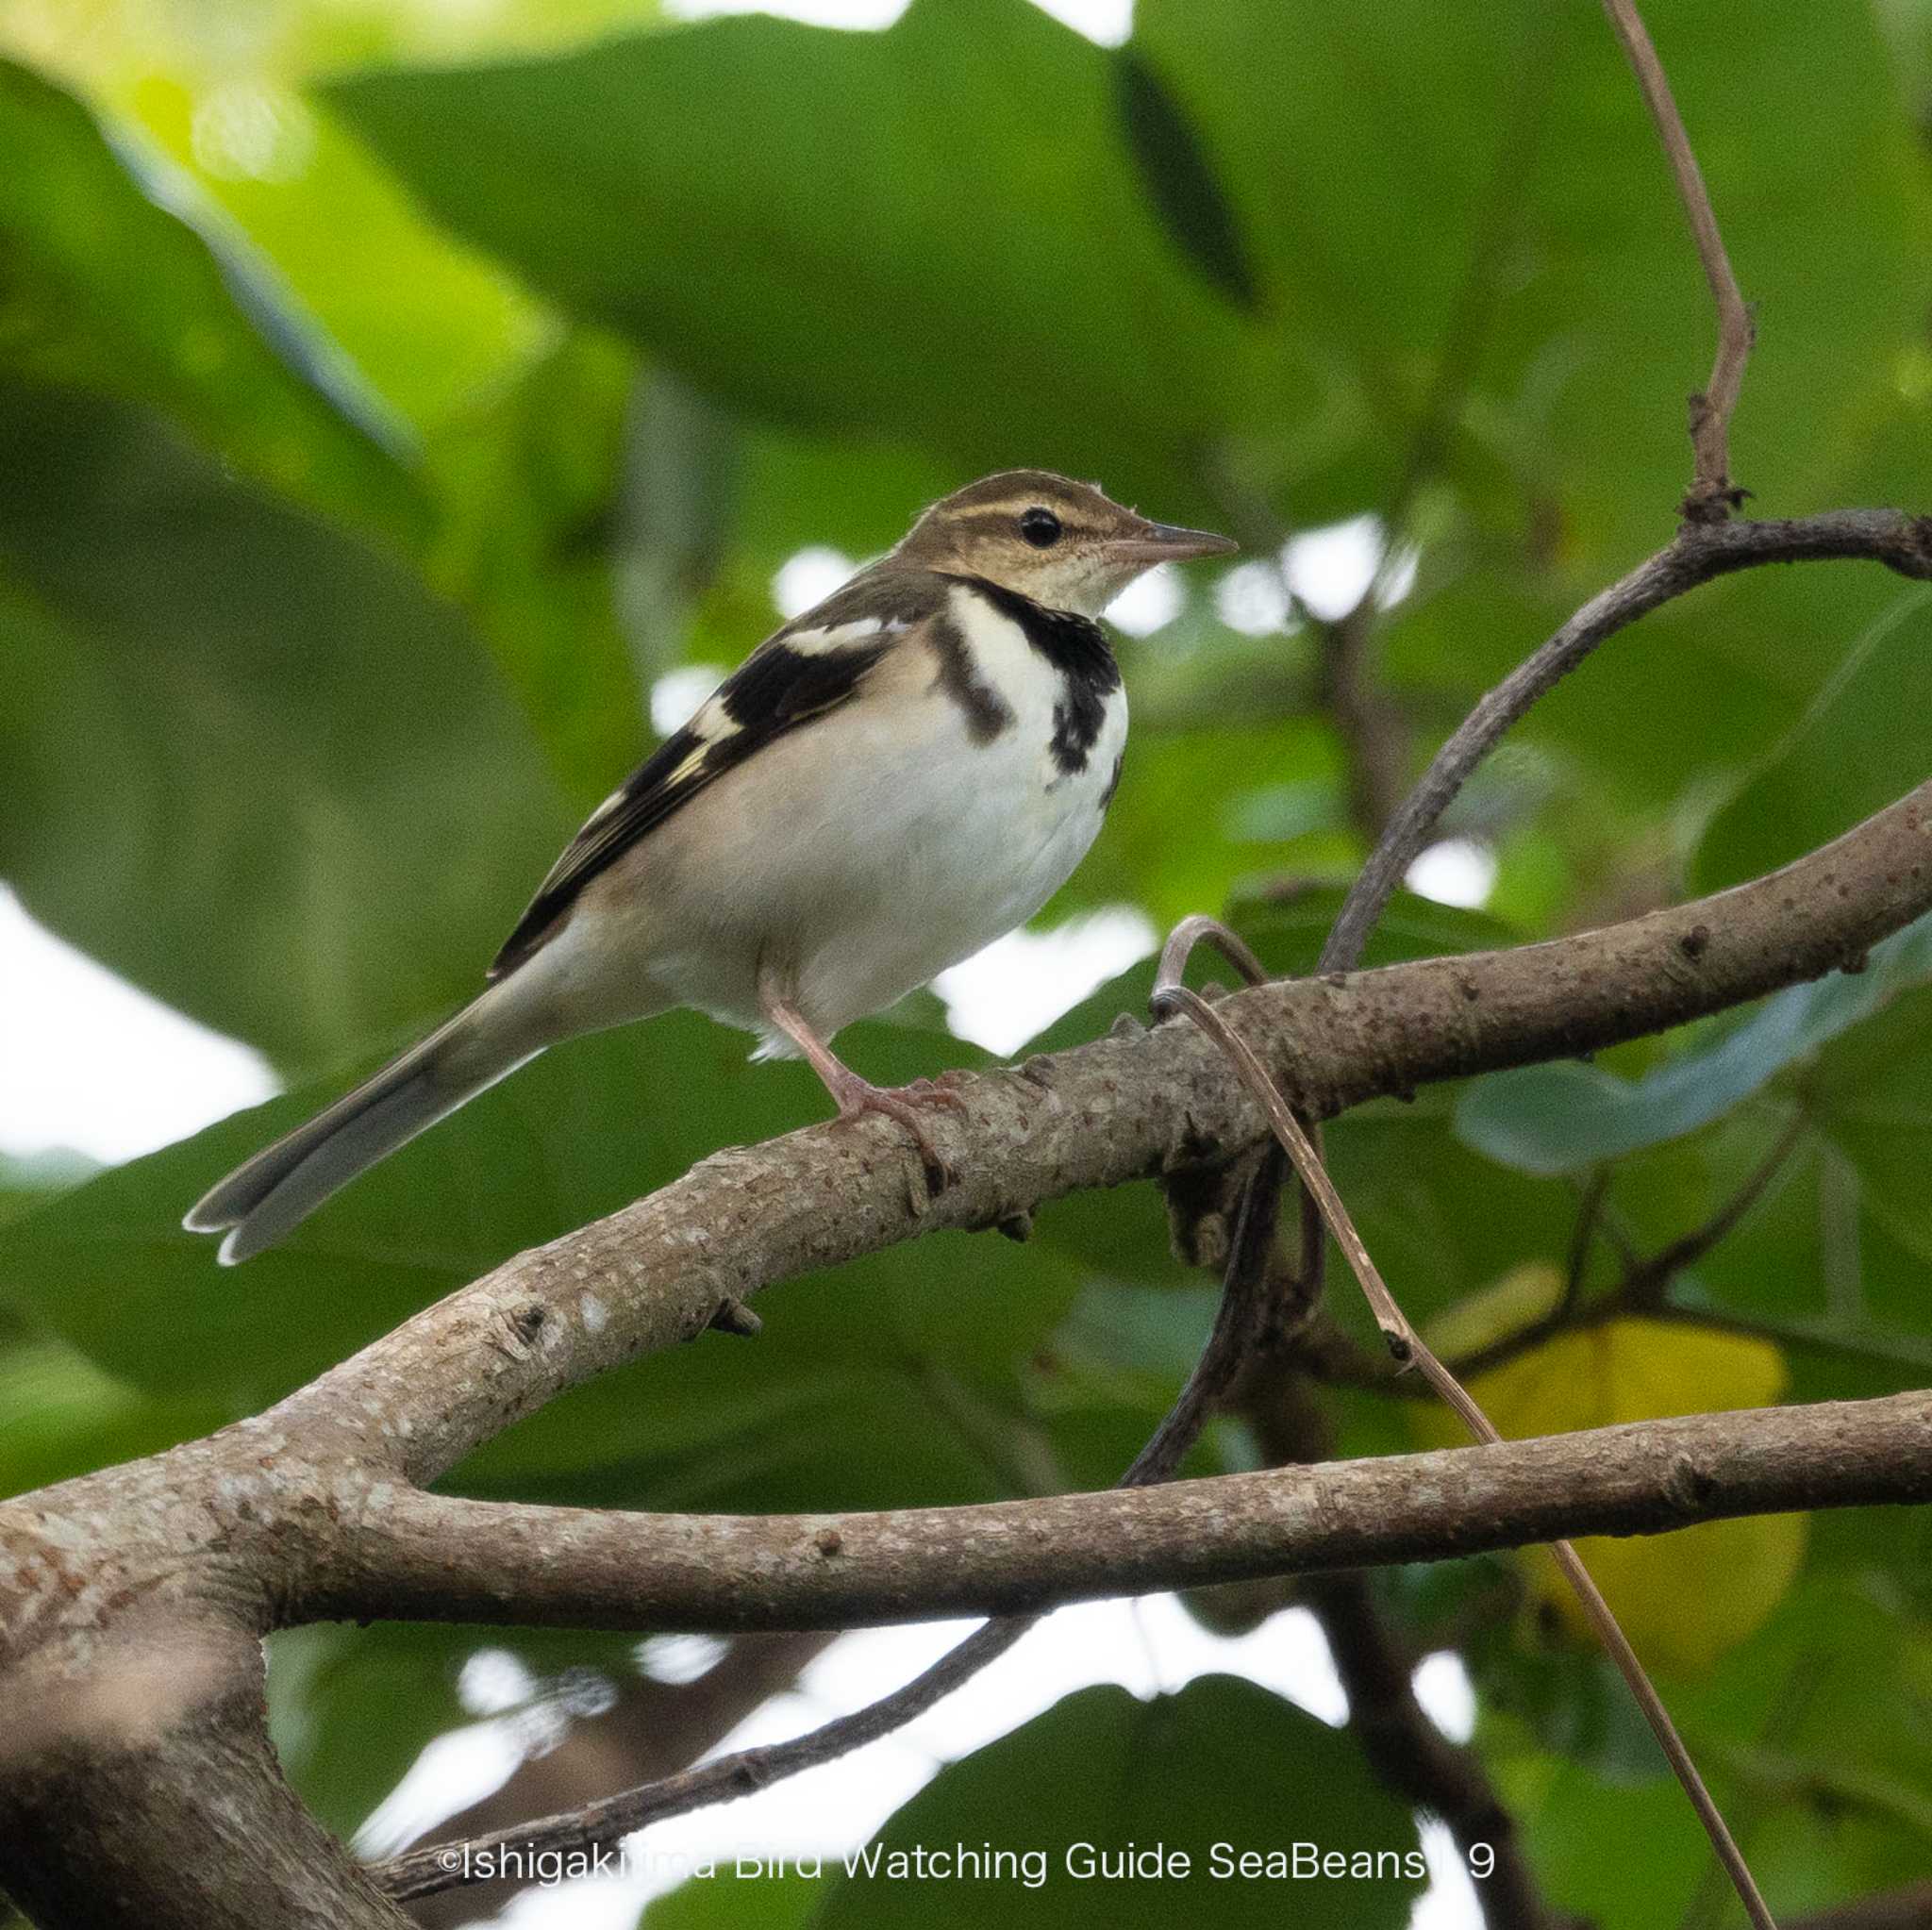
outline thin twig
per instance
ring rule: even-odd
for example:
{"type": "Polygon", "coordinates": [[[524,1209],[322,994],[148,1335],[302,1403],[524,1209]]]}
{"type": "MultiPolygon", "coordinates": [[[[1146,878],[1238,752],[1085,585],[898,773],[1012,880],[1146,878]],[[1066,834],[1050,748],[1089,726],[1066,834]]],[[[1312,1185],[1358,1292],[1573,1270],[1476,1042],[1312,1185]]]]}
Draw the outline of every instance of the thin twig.
{"type": "Polygon", "coordinates": [[[1603,0],[1605,10],[1626,53],[1661,140],[1717,312],[1718,344],[1707,389],[1690,397],[1690,421],[1694,464],[1693,483],[1681,507],[1684,516],[1692,523],[1723,522],[1747,493],[1732,484],[1728,470],[1728,427],[1754,340],[1754,322],[1735,278],[1702,174],[1660,62],[1634,0],[1603,0]]]}
{"type": "Polygon", "coordinates": [[[1566,1319],[1579,1303],[1590,1254],[1597,1233],[1611,1177],[1611,1166],[1607,1161],[1593,1168],[1582,1192],[1567,1260],[1562,1290],[1555,1313],[1566,1319]]]}
{"type": "Polygon", "coordinates": [[[1733,1194],[1707,1221],[1626,1273],[1619,1295],[1633,1312],[1654,1307],[1675,1274],[1693,1264],[1726,1238],[1762,1197],[1806,1136],[1809,1122],[1801,1108],[1786,1124],[1769,1152],[1733,1194]]]}
{"type": "MultiPolygon", "coordinates": [[[[1203,998],[1179,984],[1162,984],[1156,992],[1158,1007],[1185,1013],[1221,1046],[1267,1116],[1309,1195],[1319,1203],[1331,1233],[1347,1258],[1394,1359],[1414,1364],[1476,1439],[1495,1445],[1504,1439],[1483,1411],[1412,1327],[1379,1273],[1336,1190],[1285,1098],[1253,1050],[1203,998]]],[[[1776,1929],[1739,1848],[1660,1700],[1608,1606],[1569,1541],[1550,1543],[1554,1557],[1635,1697],[1757,1930],[1776,1929]]]]}
{"type": "Polygon", "coordinates": [[[1529,708],[1607,639],[1657,607],[1705,583],[1776,556],[1790,561],[1864,556],[1915,580],[1932,579],[1932,519],[1905,517],[1890,511],[1841,511],[1795,521],[1771,520],[1685,526],[1674,541],[1588,602],[1511,674],[1483,696],[1438,753],[1355,881],[1321,954],[1319,972],[1351,971],[1389,899],[1464,783],[1505,734],[1529,708]],[[1871,540],[1883,528],[1890,539],[1874,547],[1871,540]]]}
{"type": "MultiPolygon", "coordinates": [[[[1809,1123],[1801,1111],[1786,1124],[1771,1150],[1740,1186],[1705,1222],[1650,1256],[1628,1261],[1618,1289],[1581,1306],[1568,1294],[1545,1315],[1456,1360],[1455,1373],[1471,1380],[1524,1354],[1556,1336],[1626,1317],[1655,1319],[1673,1315],[1664,1296],[1672,1280],[1724,1240],[1761,1198],[1804,1139],[1809,1123]]],[[[1721,1317],[1688,1308],[1681,1316],[1688,1323],[1719,1325],[1721,1317]]]]}

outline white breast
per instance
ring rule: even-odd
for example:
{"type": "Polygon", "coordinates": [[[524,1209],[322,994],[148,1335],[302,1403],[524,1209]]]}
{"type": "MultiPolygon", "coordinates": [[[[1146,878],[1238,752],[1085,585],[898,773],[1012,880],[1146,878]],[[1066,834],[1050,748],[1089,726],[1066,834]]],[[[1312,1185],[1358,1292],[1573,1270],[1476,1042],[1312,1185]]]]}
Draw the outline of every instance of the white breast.
{"type": "Polygon", "coordinates": [[[1118,689],[1108,697],[1099,732],[1081,769],[1063,772],[1051,750],[1065,679],[1012,623],[962,585],[953,592],[953,613],[978,676],[1011,716],[990,741],[975,741],[966,711],[941,681],[940,657],[924,639],[908,635],[852,704],[774,743],[708,789],[654,836],[652,900],[665,916],[653,932],[651,979],[662,996],[762,1032],[755,988],[760,959],[791,979],[795,1002],[822,1036],[877,1010],[1032,917],[1073,871],[1097,836],[1126,735],[1126,699],[1118,689]]]}

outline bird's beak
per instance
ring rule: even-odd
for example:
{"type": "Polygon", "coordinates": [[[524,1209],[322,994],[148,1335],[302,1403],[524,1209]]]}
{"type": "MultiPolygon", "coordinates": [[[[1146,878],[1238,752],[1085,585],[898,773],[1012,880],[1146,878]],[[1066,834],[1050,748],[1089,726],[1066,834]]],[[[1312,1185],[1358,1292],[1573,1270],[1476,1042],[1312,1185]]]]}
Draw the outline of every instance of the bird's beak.
{"type": "Polygon", "coordinates": [[[1233,555],[1240,545],[1229,538],[1209,532],[1145,522],[1130,535],[1109,541],[1106,546],[1110,559],[1147,566],[1206,557],[1233,555]]]}

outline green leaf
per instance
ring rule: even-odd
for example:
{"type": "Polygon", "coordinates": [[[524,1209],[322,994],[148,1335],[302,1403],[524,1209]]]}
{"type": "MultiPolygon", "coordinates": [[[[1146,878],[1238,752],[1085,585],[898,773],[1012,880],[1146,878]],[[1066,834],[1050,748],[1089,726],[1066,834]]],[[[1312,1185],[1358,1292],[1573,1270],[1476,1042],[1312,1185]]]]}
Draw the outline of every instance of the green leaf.
{"type": "MultiPolygon", "coordinates": [[[[104,87],[142,143],[157,146],[273,268],[275,275],[407,425],[426,435],[474,408],[545,346],[555,322],[503,266],[487,260],[429,224],[394,178],[354,135],[295,87],[286,71],[238,72],[246,56],[228,40],[216,58],[217,75],[201,75],[206,54],[165,75],[145,59],[104,87]],[[224,153],[225,122],[238,101],[244,122],[269,123],[277,151],[260,171],[224,153]]],[[[351,58],[366,59],[375,50],[359,31],[351,58]]],[[[341,52],[321,64],[339,67],[341,52]]]]}
{"type": "Polygon", "coordinates": [[[29,70],[0,60],[0,244],[8,261],[0,299],[0,371],[79,386],[165,411],[182,428],[260,481],[345,522],[420,542],[426,530],[426,505],[400,459],[409,440],[332,344],[232,234],[216,225],[200,233],[179,212],[192,203],[163,164],[109,140],[78,102],[29,70]]]}
{"type": "Polygon", "coordinates": [[[1546,1175],[1571,1172],[1698,1130],[1764,1088],[1776,1074],[1816,1052],[1932,975],[1932,918],[1927,916],[1874,947],[1862,973],[1832,974],[1775,994],[1713,1044],[1681,1054],[1636,1081],[1596,1068],[1562,1062],[1500,1072],[1471,1084],[1457,1105],[1454,1123],[1459,1139],[1490,1158],[1524,1172],[1546,1175]]]}
{"type": "Polygon", "coordinates": [[[1222,192],[1198,136],[1185,111],[1138,49],[1129,44],[1116,56],[1115,77],[1120,114],[1134,160],[1141,172],[1147,195],[1173,238],[1210,283],[1240,308],[1252,310],[1262,306],[1257,276],[1236,217],[1222,192]]]}
{"type": "MultiPolygon", "coordinates": [[[[650,741],[646,700],[619,612],[620,587],[644,543],[626,527],[627,423],[637,378],[635,357],[622,345],[591,329],[568,334],[474,408],[429,438],[427,458],[443,516],[432,570],[440,587],[474,615],[572,803],[586,815],[642,757],[650,741]]],[[[653,439],[651,460],[675,473],[682,454],[669,439],[653,439]]]]}
{"type": "Polygon", "coordinates": [[[1890,590],[1882,609],[1858,636],[1795,726],[1759,762],[1708,824],[1694,859],[1692,889],[1711,891],[1768,872],[1839,836],[1856,823],[1912,790],[1932,767],[1932,730],[1924,698],[1932,642],[1932,611],[1924,586],[1890,590]]]}
{"type": "MultiPolygon", "coordinates": [[[[108,1374],[72,1346],[52,1338],[0,1335],[0,1495],[21,1494],[108,1463],[135,1458],[218,1426],[227,1417],[210,1404],[176,1399],[152,1400],[108,1374]]],[[[0,1310],[0,1323],[12,1326],[12,1309],[0,1310]]]]}
{"type": "Polygon", "coordinates": [[[1212,1675],[1143,1704],[1117,1687],[1091,1688],[1068,1696],[1018,1730],[946,1769],[898,1811],[825,1896],[814,1930],[878,1930],[930,1922],[930,1883],[893,1873],[893,1856],[985,1846],[1021,1857],[995,1875],[966,1878],[975,1925],[1279,1925],[1285,1894],[1292,1894],[1296,1926],[1377,1930],[1405,1924],[1426,1874],[1411,1813],[1373,1778],[1353,1741],[1270,1691],[1233,1676],[1212,1675]],[[1356,1875],[1290,1877],[1288,1860],[1297,1843],[1370,1858],[1356,1875]],[[1101,1873],[1100,1855],[1142,1855],[1141,1874],[1101,1873]],[[1281,1871],[1267,1873],[1269,1855],[1282,1858],[1281,1871]],[[1261,1858],[1242,1873],[1241,1855],[1261,1858]],[[1164,1874],[1143,1873],[1157,1857],[1164,1874]]]}
{"type": "Polygon", "coordinates": [[[1709,1845],[1678,1786],[1665,1775],[1621,1787],[1607,1783],[1566,1757],[1539,1753],[1512,1761],[1499,1779],[1499,1796],[1519,1821],[1536,1879],[1552,1905],[1583,1917],[1602,1930],[1653,1930],[1659,1922],[1683,1922],[1709,1865],[1709,1845]]]}
{"type": "Polygon", "coordinates": [[[841,32],[767,18],[728,18],[522,63],[356,75],[332,86],[328,97],[444,222],[504,257],[566,307],[629,332],[708,392],[776,423],[921,441],[979,470],[1035,460],[1105,474],[1120,491],[1176,489],[1182,456],[1232,419],[1262,343],[1204,283],[1141,192],[1116,107],[1114,58],[1020,0],[919,0],[885,33],[841,32]]]}
{"type": "Polygon", "coordinates": [[[565,812],[485,656],[458,615],[398,562],[237,481],[142,413],[79,392],[0,383],[0,649],[8,662],[0,695],[0,868],[41,921],[180,1009],[296,1064],[325,1061],[389,1025],[419,1019],[470,988],[569,826],[565,812]]]}
{"type": "Polygon", "coordinates": [[[0,1223],[50,1202],[53,1198],[92,1176],[99,1169],[99,1162],[85,1155],[63,1147],[23,1156],[0,1153],[0,1223]]]}
{"type": "Polygon", "coordinates": [[[1932,990],[1922,987],[1896,999],[1876,1019],[1836,1042],[1822,1057],[1815,1090],[1821,1126],[1850,1159],[1859,1177],[1868,1209],[1921,1260],[1932,1259],[1932,1196],[1924,1181],[1932,1156],[1932,990]]]}
{"type": "Polygon", "coordinates": [[[636,1930],[805,1930],[824,1894],[824,1876],[803,1873],[797,1869],[762,1865],[758,1876],[740,1878],[733,1864],[726,1862],[708,1876],[695,1876],[646,1906],[636,1930]]]}

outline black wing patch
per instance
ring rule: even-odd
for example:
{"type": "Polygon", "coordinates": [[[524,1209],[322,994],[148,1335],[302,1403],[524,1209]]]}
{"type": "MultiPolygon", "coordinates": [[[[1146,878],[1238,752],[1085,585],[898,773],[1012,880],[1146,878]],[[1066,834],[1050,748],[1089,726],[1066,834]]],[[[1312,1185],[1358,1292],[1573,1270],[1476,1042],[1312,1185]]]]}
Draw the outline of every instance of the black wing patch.
{"type": "Polygon", "coordinates": [[[893,615],[845,619],[849,624],[874,623],[873,634],[857,633],[851,641],[825,641],[836,624],[825,624],[824,607],[758,647],[683,727],[673,734],[590,819],[559,858],[489,970],[490,979],[504,977],[536,952],[587,884],[710,783],[774,740],[849,702],[867,674],[891,647],[904,622],[893,615]]]}

